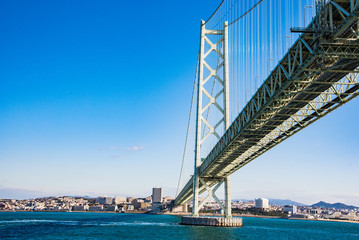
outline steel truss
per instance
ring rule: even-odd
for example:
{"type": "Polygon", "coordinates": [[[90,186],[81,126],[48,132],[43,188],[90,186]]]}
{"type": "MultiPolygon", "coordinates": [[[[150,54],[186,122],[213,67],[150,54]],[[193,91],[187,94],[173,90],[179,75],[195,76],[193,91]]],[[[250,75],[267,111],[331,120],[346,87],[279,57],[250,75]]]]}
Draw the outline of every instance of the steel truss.
{"type": "MultiPolygon", "coordinates": [[[[302,129],[359,95],[359,85],[358,81],[359,69],[359,34],[358,30],[359,8],[359,0],[331,0],[322,6],[318,14],[307,28],[286,54],[228,129],[209,154],[198,170],[198,174],[205,182],[199,184],[199,192],[203,192],[209,186],[213,186],[257,157],[302,129]]],[[[176,204],[181,204],[189,201],[192,197],[193,179],[190,179],[175,200],[176,204]]]]}

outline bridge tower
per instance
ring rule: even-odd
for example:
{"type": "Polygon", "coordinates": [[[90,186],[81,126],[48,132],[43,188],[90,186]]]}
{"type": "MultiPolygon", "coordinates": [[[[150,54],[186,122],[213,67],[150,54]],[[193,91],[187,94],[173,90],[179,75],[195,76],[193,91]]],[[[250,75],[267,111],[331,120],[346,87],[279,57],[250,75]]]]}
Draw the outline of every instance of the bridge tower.
{"type": "Polygon", "coordinates": [[[225,132],[229,127],[230,123],[229,114],[229,78],[228,45],[228,21],[224,22],[222,30],[214,30],[206,29],[205,23],[202,19],[201,24],[200,51],[199,58],[199,69],[197,91],[197,105],[196,126],[195,151],[193,185],[193,205],[192,214],[195,218],[199,216],[199,211],[212,196],[224,211],[225,218],[231,218],[231,185],[229,176],[222,179],[215,185],[213,189],[207,185],[206,179],[199,178],[199,168],[202,162],[201,155],[201,147],[203,143],[210,135],[214,135],[219,141],[220,137],[216,130],[222,125],[225,132]],[[210,124],[203,115],[210,106],[216,107],[220,114],[220,118],[214,123],[210,124]],[[206,90],[205,84],[212,76],[216,84],[217,82],[220,87],[219,91],[216,93],[206,90]],[[225,203],[224,206],[215,194],[216,190],[224,183],[225,187],[225,203]],[[215,68],[211,67],[205,59],[213,52],[218,56],[218,62],[215,68]],[[207,196],[200,204],[198,201],[201,187],[209,192],[207,196]],[[206,135],[201,136],[202,122],[210,130],[206,135]],[[216,43],[211,41],[208,35],[216,35],[220,37],[216,43]],[[203,97],[205,96],[209,99],[209,103],[203,106],[203,97]],[[209,74],[205,77],[204,68],[208,69],[209,74]],[[205,52],[205,44],[208,44],[210,48],[205,52]]]}

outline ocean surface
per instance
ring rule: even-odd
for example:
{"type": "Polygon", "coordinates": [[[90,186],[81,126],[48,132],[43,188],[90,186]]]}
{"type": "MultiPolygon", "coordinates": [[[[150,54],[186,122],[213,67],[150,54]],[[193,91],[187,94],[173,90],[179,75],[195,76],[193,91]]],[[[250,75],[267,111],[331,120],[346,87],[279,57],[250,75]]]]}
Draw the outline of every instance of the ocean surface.
{"type": "Polygon", "coordinates": [[[132,214],[110,213],[70,213],[42,212],[0,212],[0,239],[112,239],[219,239],[327,239],[344,239],[348,240],[353,239],[359,240],[359,223],[333,222],[278,219],[258,218],[243,217],[243,227],[239,228],[208,227],[190,226],[179,225],[180,217],[176,216],[162,215],[132,214]]]}

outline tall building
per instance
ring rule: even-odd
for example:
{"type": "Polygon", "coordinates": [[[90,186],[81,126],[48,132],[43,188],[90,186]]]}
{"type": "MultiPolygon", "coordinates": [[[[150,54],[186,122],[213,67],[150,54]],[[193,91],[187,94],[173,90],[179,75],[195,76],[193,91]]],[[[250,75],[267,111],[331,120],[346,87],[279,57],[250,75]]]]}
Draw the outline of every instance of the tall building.
{"type": "Polygon", "coordinates": [[[152,202],[155,203],[161,203],[162,201],[162,188],[153,188],[152,197],[152,202]]]}
{"type": "Polygon", "coordinates": [[[269,208],[269,200],[265,198],[259,198],[255,199],[255,208],[263,208],[261,209],[269,208]]]}

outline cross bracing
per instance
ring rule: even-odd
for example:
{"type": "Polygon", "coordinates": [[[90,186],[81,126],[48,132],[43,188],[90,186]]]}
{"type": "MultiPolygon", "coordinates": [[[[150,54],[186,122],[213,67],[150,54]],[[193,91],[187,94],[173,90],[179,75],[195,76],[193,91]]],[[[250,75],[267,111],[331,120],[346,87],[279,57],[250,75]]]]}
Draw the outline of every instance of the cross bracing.
{"type": "MultiPolygon", "coordinates": [[[[335,1],[327,1],[319,10],[316,16],[306,29],[299,30],[303,33],[296,41],[253,96],[207,156],[198,169],[200,179],[199,188],[200,193],[222,181],[226,177],[289,137],[359,95],[358,73],[359,59],[358,21],[359,13],[357,0],[337,0],[335,1]]],[[[176,204],[182,204],[192,199],[193,179],[192,177],[184,187],[175,200],[176,204]]]]}

